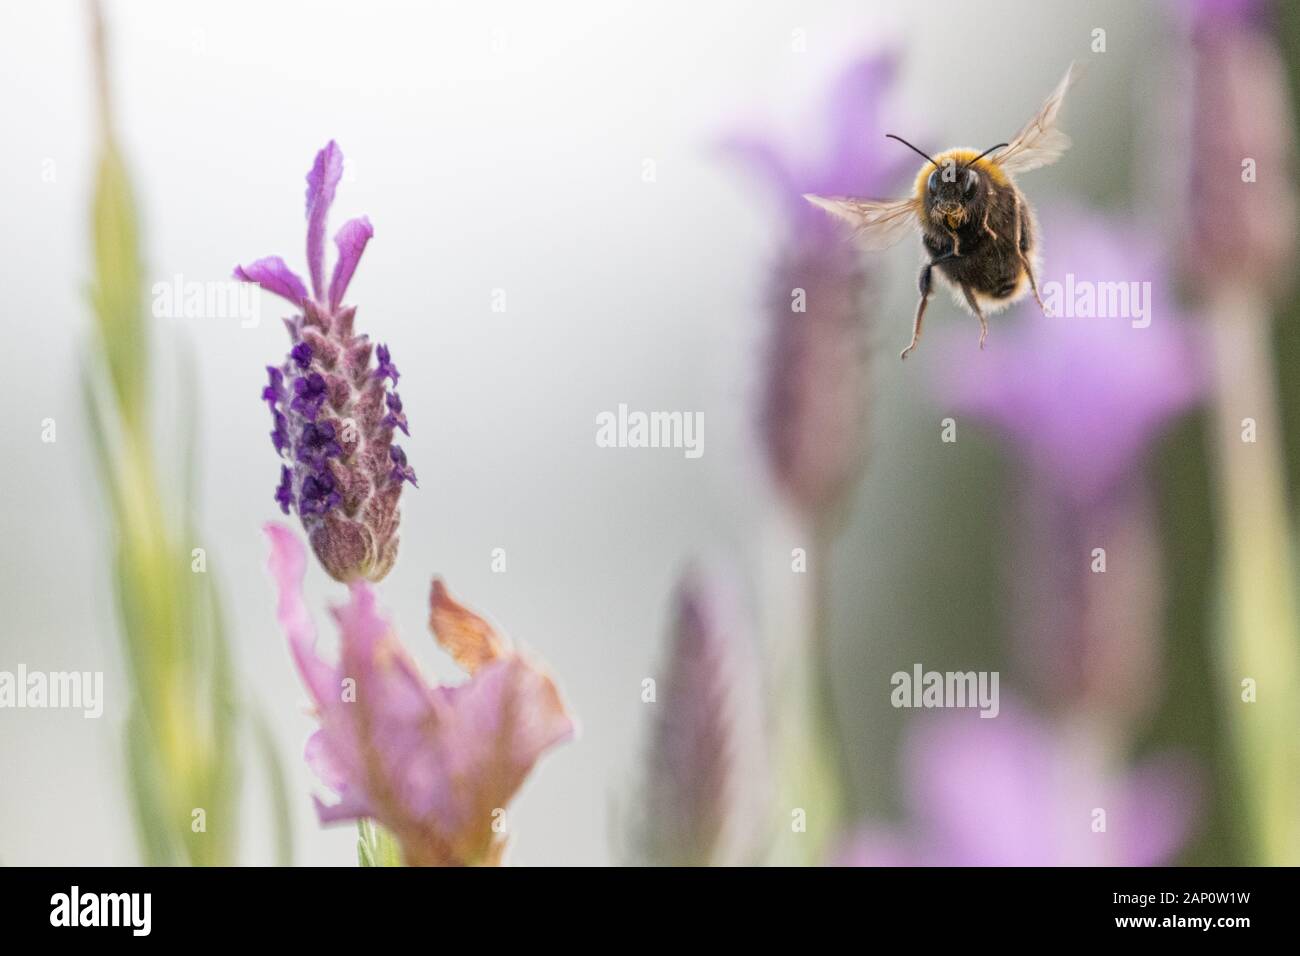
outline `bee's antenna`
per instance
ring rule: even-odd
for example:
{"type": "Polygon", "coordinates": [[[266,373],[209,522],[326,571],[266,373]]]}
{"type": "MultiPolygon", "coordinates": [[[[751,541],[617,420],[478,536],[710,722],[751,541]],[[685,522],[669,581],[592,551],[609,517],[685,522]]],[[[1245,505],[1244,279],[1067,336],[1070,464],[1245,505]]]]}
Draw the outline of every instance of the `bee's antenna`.
{"type": "Polygon", "coordinates": [[[967,168],[979,160],[996,150],[1010,145],[1007,143],[1000,143],[986,150],[978,156],[964,164],[963,163],[963,168],[967,168]]]}
{"type": "Polygon", "coordinates": [[[886,138],[890,138],[902,143],[926,159],[937,168],[941,168],[939,164],[931,157],[910,143],[895,134],[886,134],[886,138]]]}

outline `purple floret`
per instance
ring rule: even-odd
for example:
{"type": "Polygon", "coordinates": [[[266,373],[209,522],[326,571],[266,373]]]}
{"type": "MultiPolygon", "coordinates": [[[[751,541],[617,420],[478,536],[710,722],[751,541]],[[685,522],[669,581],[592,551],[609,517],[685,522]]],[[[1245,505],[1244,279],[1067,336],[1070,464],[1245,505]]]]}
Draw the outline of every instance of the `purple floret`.
{"type": "Polygon", "coordinates": [[[406,417],[403,412],[402,402],[397,392],[390,392],[385,398],[388,414],[381,420],[381,425],[392,428],[398,428],[409,437],[410,433],[406,417]]]}
{"type": "Polygon", "coordinates": [[[418,487],[415,471],[408,465],[405,453],[399,445],[390,445],[390,457],[394,465],[389,477],[395,481],[409,481],[413,486],[418,487]]]}
{"type": "Polygon", "coordinates": [[[282,466],[280,483],[275,493],[275,499],[280,505],[282,512],[287,515],[293,502],[292,485],[292,474],[288,466],[282,466]]]}
{"type": "Polygon", "coordinates": [[[300,369],[305,370],[310,366],[313,354],[312,348],[306,341],[295,344],[290,352],[290,357],[300,369]]]}
{"type": "Polygon", "coordinates": [[[341,502],[341,495],[337,492],[335,479],[327,469],[314,474],[308,475],[303,482],[299,508],[300,514],[325,514],[341,502]]]}
{"type": "Polygon", "coordinates": [[[328,422],[316,423],[308,422],[304,427],[298,446],[298,461],[320,464],[325,458],[342,456],[342,448],[335,439],[336,432],[332,423],[328,422]]]}
{"type": "Polygon", "coordinates": [[[309,421],[314,421],[327,396],[327,388],[325,380],[320,373],[314,372],[294,380],[294,390],[295,396],[290,407],[309,421]]]}
{"type": "Polygon", "coordinates": [[[396,367],[392,362],[390,352],[386,345],[381,344],[377,347],[375,352],[378,365],[373,377],[380,379],[390,378],[395,387],[398,383],[399,373],[396,367]]]}

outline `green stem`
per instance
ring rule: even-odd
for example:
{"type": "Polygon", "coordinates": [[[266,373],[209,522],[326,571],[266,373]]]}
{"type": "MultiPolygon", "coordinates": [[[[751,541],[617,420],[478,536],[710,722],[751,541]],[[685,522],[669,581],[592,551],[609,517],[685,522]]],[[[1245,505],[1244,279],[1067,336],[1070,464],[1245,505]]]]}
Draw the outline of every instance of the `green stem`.
{"type": "Polygon", "coordinates": [[[1220,572],[1223,601],[1223,641],[1220,655],[1230,724],[1238,760],[1245,821],[1255,862],[1271,865],[1300,863],[1300,748],[1297,669],[1300,640],[1294,589],[1296,583],[1283,478],[1280,426],[1267,305],[1255,290],[1230,286],[1219,290],[1212,303],[1211,326],[1215,366],[1214,441],[1218,451],[1219,521],[1225,552],[1220,572]],[[1253,443],[1242,439],[1248,417],[1256,423],[1253,443]],[[1254,699],[1250,701],[1245,681],[1253,681],[1254,699]]]}
{"type": "Polygon", "coordinates": [[[836,705],[835,674],[831,620],[831,554],[834,535],[826,521],[813,521],[811,531],[813,544],[810,556],[809,581],[809,615],[811,631],[811,649],[814,685],[812,689],[815,727],[818,743],[832,777],[836,782],[834,803],[839,817],[848,810],[852,791],[852,776],[846,741],[836,705]]]}
{"type": "Polygon", "coordinates": [[[822,865],[834,854],[834,841],[843,835],[845,820],[845,764],[831,688],[833,672],[829,652],[828,553],[830,536],[811,524],[804,524],[801,538],[806,544],[807,568],[799,579],[800,612],[777,643],[774,682],[776,693],[777,758],[779,767],[778,832],[788,834],[777,839],[772,848],[772,862],[784,865],[822,865]]]}
{"type": "Polygon", "coordinates": [[[386,830],[373,820],[361,818],[358,822],[358,862],[361,867],[399,867],[404,865],[402,854],[396,839],[386,830]]]}

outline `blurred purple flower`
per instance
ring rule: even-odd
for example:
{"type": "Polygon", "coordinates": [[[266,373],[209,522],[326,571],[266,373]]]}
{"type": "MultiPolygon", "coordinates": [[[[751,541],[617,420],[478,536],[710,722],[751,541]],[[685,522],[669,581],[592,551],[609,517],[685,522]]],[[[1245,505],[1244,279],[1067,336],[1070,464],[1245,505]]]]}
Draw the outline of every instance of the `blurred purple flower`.
{"type": "Polygon", "coordinates": [[[806,516],[825,514],[857,480],[863,460],[867,424],[864,321],[867,311],[868,276],[857,250],[832,220],[801,198],[807,191],[827,195],[879,195],[902,168],[899,159],[887,159],[881,116],[883,99],[896,69],[893,56],[879,55],[859,59],[837,79],[820,113],[827,137],[823,151],[815,157],[795,156],[802,139],[780,141],[747,132],[724,139],[725,148],[771,187],[785,219],[783,248],[769,271],[767,365],[763,388],[761,422],[763,445],[776,485],[792,504],[806,516]]]}
{"type": "Polygon", "coordinates": [[[875,54],[858,58],[836,78],[820,110],[822,142],[817,155],[808,155],[805,135],[779,139],[752,132],[734,134],[724,139],[723,146],[768,184],[792,228],[823,234],[844,243],[843,233],[831,219],[802,199],[803,194],[868,196],[879,194],[905,167],[894,151],[886,151],[883,102],[896,74],[896,58],[890,54],[875,54]]]}
{"type": "Polygon", "coordinates": [[[1017,306],[1010,314],[1020,321],[1000,336],[996,346],[974,358],[950,348],[945,380],[937,384],[939,395],[959,413],[991,423],[1009,435],[1030,467],[1052,482],[1059,492],[1083,501],[1099,498],[1127,476],[1150,442],[1170,421],[1200,400],[1206,388],[1207,371],[1189,327],[1175,305],[1171,281],[1156,241],[1132,225],[1080,210],[1057,210],[1044,217],[1043,234],[1049,249],[1041,281],[1046,301],[1052,305],[1051,284],[1056,283],[1060,315],[1044,318],[1035,307],[1017,306]],[[1145,298],[1145,315],[1102,318],[1070,314],[1086,310],[1085,294],[1100,304],[1110,300],[1115,284],[1128,284],[1129,313],[1137,314],[1133,304],[1145,298]]]}
{"type": "Polygon", "coordinates": [[[574,725],[550,676],[513,648],[487,622],[452,600],[439,580],[433,583],[430,623],[439,642],[471,676],[459,686],[428,685],[376,608],[373,590],[364,581],[351,582],[349,604],[332,609],[341,634],[339,663],[330,665],[317,653],[314,629],[302,597],[306,553],[294,533],[282,524],[266,526],[273,547],[269,566],[279,592],[278,616],[297,666],[311,696],[321,728],[309,739],[305,757],[324,783],[338,795],[338,803],[316,805],[322,823],[373,817],[397,838],[407,865],[474,865],[499,863],[504,849],[501,814],[544,751],[574,736],[574,725]]]}
{"type": "Polygon", "coordinates": [[[1268,18],[1271,12],[1272,0],[1174,0],[1194,26],[1205,29],[1228,28],[1257,23],[1268,18]]]}
{"type": "Polygon", "coordinates": [[[1139,465],[1148,445],[1169,422],[1200,399],[1207,388],[1207,369],[1189,325],[1176,310],[1170,282],[1156,242],[1135,227],[1080,210],[1056,210],[1045,216],[1043,234],[1049,246],[1041,287],[1056,316],[1047,318],[1028,305],[1012,310],[1019,323],[1000,336],[997,345],[973,359],[955,343],[949,349],[948,378],[936,386],[942,400],[958,415],[988,422],[1010,436],[1027,470],[1010,519],[1013,635],[1018,645],[1017,661],[1045,700],[1060,709],[1091,708],[1104,712],[1121,728],[1158,700],[1161,574],[1155,509],[1139,465]],[[1086,316],[1088,295],[1096,312],[1128,299],[1128,314],[1102,318],[1086,316]],[[1106,549],[1118,573],[1094,574],[1095,548],[1106,549]],[[1116,294],[1119,285],[1130,283],[1127,296],[1116,294]]]}
{"type": "Polygon", "coordinates": [[[367,336],[353,334],[355,308],[341,302],[373,230],[366,216],[346,221],[334,238],[339,254],[327,289],[325,282],[325,233],[329,211],[343,170],[343,155],[333,140],[318,153],[307,177],[307,256],[312,290],[278,257],[267,257],[235,270],[234,275],[286,299],[299,311],[286,322],[292,344],[284,364],[267,368],[269,381],[262,394],[273,416],[272,442],[285,461],[275,498],[286,515],[295,507],[321,564],[336,580],[382,579],[394,563],[398,545],[398,502],[404,481],[416,482],[401,447],[392,443],[394,427],[410,434],[398,393],[385,390],[388,378],[396,388],[398,374],[385,345],[377,347],[378,369],[370,371],[372,347],[367,336]]]}
{"type": "Polygon", "coordinates": [[[1275,5],[1267,0],[1183,0],[1179,8],[1190,35],[1192,72],[1189,100],[1191,121],[1186,150],[1190,180],[1185,196],[1194,197],[1186,213],[1190,220],[1180,239],[1187,276],[1204,291],[1211,285],[1238,282],[1277,294],[1293,282],[1298,207],[1293,166],[1295,131],[1285,65],[1275,35],[1275,5]]]}
{"type": "Polygon", "coordinates": [[[847,866],[1147,866],[1170,863],[1184,845],[1197,819],[1202,785],[1199,773],[1187,761],[1167,755],[1148,760],[1131,770],[1119,771],[1108,765],[1104,748],[1080,729],[1045,724],[1004,700],[998,717],[986,720],[973,711],[953,710],[915,721],[904,746],[904,798],[912,816],[905,829],[865,828],[835,862],[847,866]]]}
{"type": "Polygon", "coordinates": [[[657,682],[656,713],[643,788],[643,816],[638,822],[635,853],[639,861],[652,865],[714,865],[745,862],[753,847],[757,781],[762,778],[763,742],[757,695],[759,680],[752,647],[753,631],[741,610],[738,588],[728,576],[691,567],[682,577],[674,597],[675,618],[670,632],[666,668],[657,682]]]}

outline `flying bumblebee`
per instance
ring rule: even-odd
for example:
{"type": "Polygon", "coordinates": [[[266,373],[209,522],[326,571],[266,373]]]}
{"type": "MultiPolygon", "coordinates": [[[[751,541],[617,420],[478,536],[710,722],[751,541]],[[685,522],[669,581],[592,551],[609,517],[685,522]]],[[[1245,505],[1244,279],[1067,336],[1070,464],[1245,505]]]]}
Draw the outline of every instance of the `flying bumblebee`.
{"type": "Polygon", "coordinates": [[[1072,66],[1030,122],[1008,143],[1001,143],[982,152],[958,147],[932,157],[896,135],[888,134],[928,160],[917,177],[913,197],[891,201],[823,197],[809,194],[803,198],[851,224],[863,249],[882,250],[902,240],[910,228],[919,227],[927,259],[918,277],[920,295],[910,344],[900,353],[903,360],[917,346],[932,284],[932,271],[937,267],[940,276],[980,322],[980,348],[988,333],[986,315],[1002,310],[1030,291],[1046,315],[1036,280],[1037,225],[1032,210],[1011,176],[1056,162],[1071,143],[1056,124],[1063,100],[1075,74],[1072,66]]]}

